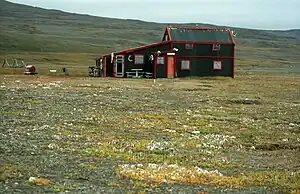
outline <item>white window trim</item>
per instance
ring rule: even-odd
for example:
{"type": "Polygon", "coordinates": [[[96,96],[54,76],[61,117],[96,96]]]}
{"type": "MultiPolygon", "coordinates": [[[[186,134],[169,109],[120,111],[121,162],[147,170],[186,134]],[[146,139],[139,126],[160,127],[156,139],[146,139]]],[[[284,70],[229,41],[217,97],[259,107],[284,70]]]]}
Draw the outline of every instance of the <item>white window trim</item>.
{"type": "Polygon", "coordinates": [[[185,49],[188,50],[193,50],[194,48],[194,44],[192,43],[185,43],[185,49]],[[189,49],[188,45],[192,45],[191,46],[189,49]]]}
{"type": "Polygon", "coordinates": [[[221,49],[221,44],[213,44],[213,49],[211,50],[216,51],[220,51],[221,49]],[[219,46],[217,48],[214,46],[219,46]]]}
{"type": "Polygon", "coordinates": [[[162,65],[165,64],[165,57],[161,56],[159,57],[157,57],[157,63],[158,65],[162,65]],[[162,59],[162,61],[161,61],[158,59],[162,59]]]}
{"type": "Polygon", "coordinates": [[[140,54],[136,54],[138,55],[134,55],[134,64],[139,64],[140,65],[144,64],[144,55],[140,54]],[[143,58],[142,62],[137,62],[137,57],[142,57],[143,58]]]}
{"type": "Polygon", "coordinates": [[[191,61],[189,60],[181,60],[180,66],[180,70],[190,70],[191,68],[191,61]],[[182,64],[183,66],[183,62],[188,62],[188,68],[183,68],[182,64]]]}
{"type": "Polygon", "coordinates": [[[213,70],[222,70],[222,61],[220,61],[214,60],[213,63],[213,70]],[[220,67],[218,68],[215,67],[215,62],[219,62],[220,63],[220,67]]]}

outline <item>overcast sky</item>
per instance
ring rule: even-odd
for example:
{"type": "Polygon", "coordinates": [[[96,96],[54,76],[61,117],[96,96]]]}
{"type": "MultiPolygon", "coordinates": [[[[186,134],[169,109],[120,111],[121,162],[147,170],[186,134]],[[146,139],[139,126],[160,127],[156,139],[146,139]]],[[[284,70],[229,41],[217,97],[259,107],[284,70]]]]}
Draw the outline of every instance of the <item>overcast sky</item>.
{"type": "Polygon", "coordinates": [[[266,29],[287,29],[300,28],[300,0],[183,0],[122,0],[10,0],[13,2],[36,6],[45,8],[58,9],[70,12],[89,14],[99,16],[132,19],[137,19],[149,21],[168,23],[206,23],[239,27],[266,29]]]}

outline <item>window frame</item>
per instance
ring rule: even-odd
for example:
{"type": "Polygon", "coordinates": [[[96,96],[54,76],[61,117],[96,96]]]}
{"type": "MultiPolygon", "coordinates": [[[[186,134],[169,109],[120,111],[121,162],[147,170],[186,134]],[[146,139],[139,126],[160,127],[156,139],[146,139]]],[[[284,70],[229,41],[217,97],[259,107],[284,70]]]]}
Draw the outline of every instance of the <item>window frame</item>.
{"type": "Polygon", "coordinates": [[[215,44],[213,44],[212,47],[212,51],[220,51],[221,49],[221,44],[217,43],[215,44]],[[215,48],[216,45],[219,45],[218,48],[215,48]]]}
{"type": "Polygon", "coordinates": [[[188,50],[193,50],[194,48],[194,44],[192,43],[185,43],[185,49],[188,50]],[[190,45],[192,47],[187,47],[190,45]]]}
{"type": "Polygon", "coordinates": [[[213,60],[213,66],[212,70],[214,71],[218,71],[222,70],[223,65],[221,60],[213,60]],[[215,64],[214,66],[215,62],[220,62],[220,66],[221,64],[220,68],[215,68],[215,64]]]}
{"type": "Polygon", "coordinates": [[[145,55],[141,54],[134,54],[134,64],[137,65],[144,65],[145,63],[145,55]],[[137,63],[136,57],[143,57],[143,62],[141,63],[137,63]]]}
{"type": "Polygon", "coordinates": [[[191,60],[187,59],[182,59],[180,63],[180,70],[188,70],[186,71],[191,70],[191,60]],[[189,67],[187,68],[182,68],[182,65],[183,61],[188,61],[189,63],[189,67]]]}
{"type": "Polygon", "coordinates": [[[158,56],[156,60],[157,60],[156,63],[158,65],[164,65],[166,60],[165,58],[167,57],[163,56],[158,56]],[[159,63],[159,58],[162,58],[163,59],[163,63],[159,63]]]}

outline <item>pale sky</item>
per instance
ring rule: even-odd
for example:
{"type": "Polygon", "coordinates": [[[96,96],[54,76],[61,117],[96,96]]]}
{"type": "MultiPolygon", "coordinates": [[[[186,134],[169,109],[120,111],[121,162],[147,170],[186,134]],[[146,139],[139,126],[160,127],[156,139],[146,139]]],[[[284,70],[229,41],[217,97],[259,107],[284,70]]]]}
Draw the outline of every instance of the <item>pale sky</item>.
{"type": "Polygon", "coordinates": [[[226,25],[235,27],[239,27],[263,29],[291,29],[300,28],[300,0],[183,0],[108,0],[24,0],[10,0],[13,2],[36,6],[44,8],[57,9],[69,12],[88,14],[98,16],[118,18],[129,19],[138,19],[146,21],[165,23],[206,23],[220,25],[226,25]]]}

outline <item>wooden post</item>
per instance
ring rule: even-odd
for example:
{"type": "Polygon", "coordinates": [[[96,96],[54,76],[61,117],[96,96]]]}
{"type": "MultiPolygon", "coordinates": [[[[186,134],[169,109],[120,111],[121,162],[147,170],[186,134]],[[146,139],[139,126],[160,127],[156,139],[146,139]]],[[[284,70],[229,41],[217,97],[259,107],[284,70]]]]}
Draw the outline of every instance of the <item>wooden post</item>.
{"type": "Polygon", "coordinates": [[[104,62],[104,66],[103,69],[104,73],[104,77],[107,77],[106,67],[107,63],[106,57],[103,58],[104,62]]]}
{"type": "Polygon", "coordinates": [[[156,76],[157,66],[157,61],[158,55],[156,51],[154,54],[154,67],[153,74],[153,78],[156,79],[156,78],[157,74],[156,76]]]}

